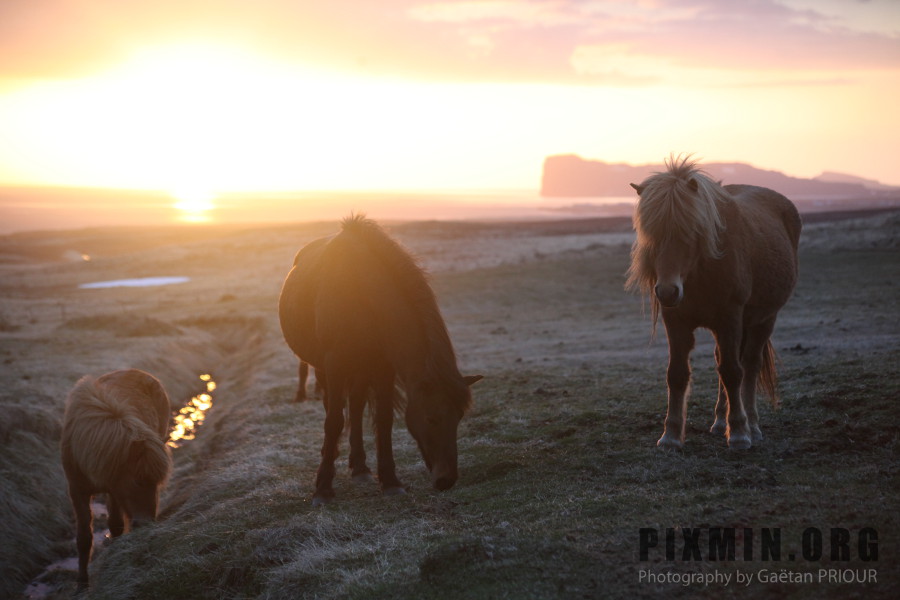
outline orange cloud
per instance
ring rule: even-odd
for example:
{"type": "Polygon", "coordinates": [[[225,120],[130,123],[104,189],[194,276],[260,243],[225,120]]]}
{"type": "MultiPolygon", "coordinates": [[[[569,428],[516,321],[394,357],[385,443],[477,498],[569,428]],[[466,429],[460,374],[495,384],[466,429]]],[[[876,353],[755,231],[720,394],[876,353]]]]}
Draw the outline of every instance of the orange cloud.
{"type": "Polygon", "coordinates": [[[742,70],[811,70],[896,69],[900,63],[900,43],[895,27],[900,20],[900,5],[892,0],[872,0],[865,3],[798,0],[735,2],[728,0],[606,0],[590,2],[571,0],[494,0],[457,2],[417,0],[298,2],[287,0],[188,2],[181,0],[45,0],[41,2],[0,2],[0,78],[83,76],[122,61],[140,47],[187,39],[206,38],[245,46],[283,60],[360,73],[437,80],[605,83],[615,71],[624,83],[647,84],[647,61],[658,60],[674,67],[742,70]],[[610,72],[597,61],[606,58],[610,47],[624,48],[619,66],[610,72]]]}

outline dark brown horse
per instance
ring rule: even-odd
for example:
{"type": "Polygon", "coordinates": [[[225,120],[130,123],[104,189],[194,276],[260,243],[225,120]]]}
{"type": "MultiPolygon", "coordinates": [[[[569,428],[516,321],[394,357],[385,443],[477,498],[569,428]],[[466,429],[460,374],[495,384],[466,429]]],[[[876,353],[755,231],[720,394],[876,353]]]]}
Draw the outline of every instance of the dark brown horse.
{"type": "Polygon", "coordinates": [[[282,331],[289,346],[301,360],[313,366],[325,382],[325,436],[313,500],[315,506],[330,501],[334,495],[332,485],[339,440],[344,424],[344,405],[349,397],[350,446],[349,467],[355,481],[371,480],[363,446],[362,417],[368,395],[374,391],[375,432],[379,482],[385,495],[405,492],[395,473],[391,436],[396,382],[406,393],[406,426],[417,442],[436,489],[445,490],[453,486],[457,478],[457,427],[471,403],[470,385],[482,377],[463,377],[459,372],[451,341],[426,276],[410,255],[372,220],[356,216],[344,220],[340,234],[311,242],[298,252],[281,291],[279,310],[282,331]]]}
{"type": "Polygon", "coordinates": [[[112,372],[97,378],[85,377],[80,379],[67,397],[61,443],[62,461],[76,518],[79,565],[78,584],[82,587],[88,584],[88,568],[93,544],[92,517],[90,502],[94,494],[107,493],[108,523],[111,536],[116,537],[126,531],[156,519],[160,490],[167,480],[172,468],[171,453],[165,444],[171,419],[168,396],[158,380],[144,371],[130,369],[112,372]]]}
{"type": "Polygon", "coordinates": [[[655,174],[634,187],[640,197],[633,215],[636,234],[626,288],[639,290],[650,298],[654,329],[661,309],[669,345],[669,363],[667,372],[668,406],[664,432],[657,445],[666,449],[677,449],[683,446],[686,417],[686,398],[691,376],[689,356],[694,346],[694,330],[699,327],[710,329],[715,339],[719,389],[712,432],[726,435],[730,449],[745,449],[761,439],[755,396],[757,381],[777,406],[775,352],[770,340],[778,312],[790,296],[797,280],[798,266],[797,253],[801,222],[795,205],[774,190],[748,185],[722,186],[709,178],[687,156],[668,160],[667,171],[655,174]]]}

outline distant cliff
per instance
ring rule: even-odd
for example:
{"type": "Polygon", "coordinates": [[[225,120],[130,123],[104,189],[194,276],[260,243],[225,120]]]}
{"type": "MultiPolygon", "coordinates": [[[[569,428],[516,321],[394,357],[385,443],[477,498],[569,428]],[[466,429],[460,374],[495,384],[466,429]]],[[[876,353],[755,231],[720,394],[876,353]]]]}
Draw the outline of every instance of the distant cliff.
{"type": "MultiPolygon", "coordinates": [[[[575,155],[557,155],[548,157],[544,160],[540,195],[547,197],[616,197],[629,196],[634,193],[629,183],[639,183],[652,173],[666,170],[663,164],[634,166],[625,164],[587,160],[575,155]]],[[[759,169],[743,163],[703,163],[702,168],[709,175],[725,184],[738,183],[757,185],[773,189],[793,199],[811,198],[830,199],[868,198],[888,193],[895,195],[900,192],[900,188],[885,185],[858,177],[833,173],[824,173],[817,178],[807,179],[788,176],[781,172],[759,169]]]]}

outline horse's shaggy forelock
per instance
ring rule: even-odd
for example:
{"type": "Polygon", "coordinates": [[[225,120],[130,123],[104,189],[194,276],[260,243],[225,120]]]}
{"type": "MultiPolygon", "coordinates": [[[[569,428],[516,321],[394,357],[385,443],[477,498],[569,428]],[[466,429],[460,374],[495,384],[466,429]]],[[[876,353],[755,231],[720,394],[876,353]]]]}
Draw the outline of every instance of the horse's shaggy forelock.
{"type": "Polygon", "coordinates": [[[722,187],[697,167],[697,163],[688,156],[673,157],[666,161],[667,171],[653,174],[640,185],[640,197],[635,207],[633,219],[636,236],[631,255],[632,260],[627,274],[626,289],[639,291],[650,298],[654,323],[658,314],[659,306],[653,294],[656,277],[654,265],[660,246],[673,238],[694,246],[700,239],[703,252],[710,257],[721,257],[720,237],[726,227],[719,211],[719,205],[730,197],[722,187]],[[696,190],[692,189],[692,184],[696,185],[696,190]]]}
{"type": "Polygon", "coordinates": [[[76,385],[68,397],[62,443],[69,445],[73,458],[80,469],[95,485],[106,488],[120,476],[123,468],[128,468],[138,478],[165,483],[171,469],[171,454],[155,430],[143,420],[138,413],[123,396],[123,392],[100,385],[92,377],[84,377],[76,385]],[[128,464],[133,442],[141,442],[143,447],[132,463],[128,464]]]}
{"type": "MultiPolygon", "coordinates": [[[[394,282],[414,307],[419,317],[430,347],[426,360],[426,371],[433,379],[454,387],[459,386],[460,379],[456,358],[447,328],[439,310],[436,297],[429,283],[427,274],[410,253],[384,231],[376,222],[361,215],[353,215],[342,221],[342,230],[365,239],[371,251],[394,276],[394,282]]],[[[452,394],[453,400],[464,413],[469,409],[472,398],[464,384],[458,394],[452,394]]]]}

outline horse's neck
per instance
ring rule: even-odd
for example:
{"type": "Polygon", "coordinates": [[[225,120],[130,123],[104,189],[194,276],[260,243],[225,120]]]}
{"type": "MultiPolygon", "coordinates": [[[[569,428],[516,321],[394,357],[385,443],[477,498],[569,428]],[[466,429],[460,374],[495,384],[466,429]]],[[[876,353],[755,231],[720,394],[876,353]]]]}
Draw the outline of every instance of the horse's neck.
{"type": "Polygon", "coordinates": [[[455,354],[445,329],[441,324],[436,331],[429,330],[429,325],[425,326],[420,339],[422,343],[408,346],[402,351],[405,356],[405,360],[394,362],[398,375],[405,385],[434,382],[455,376],[459,377],[455,354]]]}

